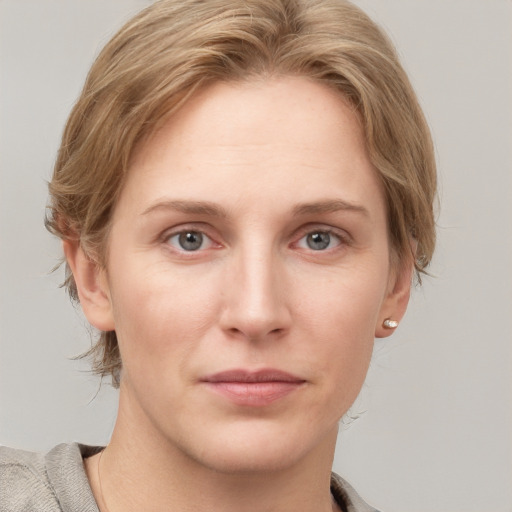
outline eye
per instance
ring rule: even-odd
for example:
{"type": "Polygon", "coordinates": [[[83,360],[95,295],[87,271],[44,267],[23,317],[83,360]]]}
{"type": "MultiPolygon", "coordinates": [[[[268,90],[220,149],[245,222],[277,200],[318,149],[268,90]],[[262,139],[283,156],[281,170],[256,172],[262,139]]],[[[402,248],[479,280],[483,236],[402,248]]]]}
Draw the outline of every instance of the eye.
{"type": "Polygon", "coordinates": [[[329,231],[323,231],[319,230],[310,232],[299,240],[298,245],[301,248],[309,249],[315,251],[321,251],[339,246],[341,243],[340,237],[333,233],[329,231]]]}
{"type": "Polygon", "coordinates": [[[206,235],[200,231],[186,230],[170,236],[167,241],[170,245],[177,249],[189,252],[192,252],[207,249],[213,245],[213,241],[206,235]]]}

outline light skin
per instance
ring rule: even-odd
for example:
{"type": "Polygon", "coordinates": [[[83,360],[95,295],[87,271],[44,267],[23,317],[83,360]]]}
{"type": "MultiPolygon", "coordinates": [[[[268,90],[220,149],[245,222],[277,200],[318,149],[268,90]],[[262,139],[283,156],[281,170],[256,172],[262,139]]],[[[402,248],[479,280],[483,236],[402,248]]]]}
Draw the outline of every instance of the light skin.
{"type": "Polygon", "coordinates": [[[81,305],[90,323],[101,330],[116,330],[123,363],[118,417],[111,441],[101,460],[101,494],[98,479],[98,456],[86,460],[86,469],[100,509],[117,510],[328,511],[334,508],[328,488],[338,423],[358,394],[368,369],[374,338],[391,334],[381,325],[386,318],[401,319],[409,298],[412,264],[402,265],[400,273],[391,265],[384,195],[366,152],[360,118],[337,92],[305,78],[282,77],[242,83],[218,83],[197,94],[150,139],[135,151],[125,185],[114,212],[108,243],[106,268],[101,268],[75,243],[67,240],[63,246],[77,283],[81,305]]]}

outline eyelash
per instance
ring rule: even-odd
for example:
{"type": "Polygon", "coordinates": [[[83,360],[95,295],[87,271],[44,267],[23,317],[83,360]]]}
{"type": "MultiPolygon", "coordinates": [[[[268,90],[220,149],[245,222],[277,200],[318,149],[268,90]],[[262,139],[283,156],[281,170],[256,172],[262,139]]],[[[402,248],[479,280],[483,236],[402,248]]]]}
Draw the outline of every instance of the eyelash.
{"type": "Polygon", "coordinates": [[[345,238],[331,229],[319,228],[321,229],[317,229],[309,230],[300,237],[296,243],[296,245],[304,249],[311,251],[315,253],[326,252],[330,250],[334,250],[345,243],[345,238]],[[308,237],[311,237],[315,235],[321,235],[329,237],[328,245],[332,245],[331,244],[335,238],[337,244],[333,247],[329,247],[327,246],[320,249],[315,249],[308,246],[308,237]],[[300,243],[304,241],[304,246],[300,243]]]}
{"type": "MultiPolygon", "coordinates": [[[[204,227],[191,226],[190,228],[183,227],[177,231],[167,232],[161,237],[163,242],[172,250],[186,257],[194,257],[207,250],[213,248],[221,248],[223,245],[215,241],[214,238],[208,235],[204,227]],[[179,247],[181,241],[180,237],[185,236],[191,234],[197,234],[202,238],[200,246],[196,249],[187,250],[183,246],[179,247]],[[170,242],[174,239],[176,240],[176,245],[170,242]],[[205,243],[208,247],[203,247],[205,243]]],[[[350,238],[348,234],[332,228],[322,226],[317,227],[312,226],[303,228],[300,232],[300,238],[294,237],[295,241],[290,245],[307,251],[313,254],[332,253],[344,246],[350,245],[350,238]],[[330,245],[335,238],[335,243],[334,247],[324,247],[320,249],[314,249],[308,246],[308,242],[307,238],[314,235],[327,235],[329,238],[328,245],[330,245]]]]}
{"type": "Polygon", "coordinates": [[[200,226],[195,225],[193,226],[180,226],[180,229],[168,231],[164,232],[160,240],[171,250],[178,253],[183,256],[188,257],[193,257],[199,253],[214,247],[219,248],[223,246],[214,240],[214,238],[207,233],[208,230],[204,226],[200,225],[200,226]],[[179,237],[190,234],[199,234],[203,239],[200,247],[195,250],[186,250],[185,248],[177,246],[179,245],[179,237]],[[176,245],[172,244],[172,239],[176,239],[176,245]],[[203,247],[204,243],[206,243],[208,247],[203,247]]]}

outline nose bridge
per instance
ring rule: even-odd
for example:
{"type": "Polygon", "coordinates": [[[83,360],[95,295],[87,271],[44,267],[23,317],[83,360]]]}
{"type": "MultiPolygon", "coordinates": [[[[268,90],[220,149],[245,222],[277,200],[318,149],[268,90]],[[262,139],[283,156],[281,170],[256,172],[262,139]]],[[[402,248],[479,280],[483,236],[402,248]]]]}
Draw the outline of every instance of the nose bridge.
{"type": "Polygon", "coordinates": [[[240,245],[233,255],[231,274],[225,307],[224,327],[233,332],[239,332],[251,339],[261,338],[271,333],[283,332],[289,325],[289,313],[286,302],[286,291],[284,287],[285,278],[279,255],[268,240],[263,240],[252,239],[240,245]]]}

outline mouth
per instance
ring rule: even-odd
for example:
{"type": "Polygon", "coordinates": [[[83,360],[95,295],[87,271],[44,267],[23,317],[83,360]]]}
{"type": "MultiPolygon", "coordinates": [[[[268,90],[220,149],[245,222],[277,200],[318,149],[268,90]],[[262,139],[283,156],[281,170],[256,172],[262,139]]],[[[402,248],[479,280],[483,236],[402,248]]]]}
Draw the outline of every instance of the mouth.
{"type": "Polygon", "coordinates": [[[304,386],[306,381],[289,373],[274,369],[264,369],[259,371],[235,370],[231,370],[209,375],[201,380],[210,390],[238,405],[257,407],[265,406],[285,397],[304,386]]]}

